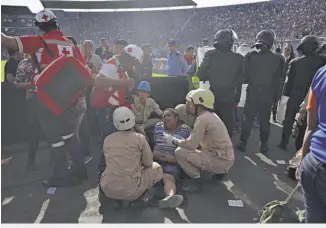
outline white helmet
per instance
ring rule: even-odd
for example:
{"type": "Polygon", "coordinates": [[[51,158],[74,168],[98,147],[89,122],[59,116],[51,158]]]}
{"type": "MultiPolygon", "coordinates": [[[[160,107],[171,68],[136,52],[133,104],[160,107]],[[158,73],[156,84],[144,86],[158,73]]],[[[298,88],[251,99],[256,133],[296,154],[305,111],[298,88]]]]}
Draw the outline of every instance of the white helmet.
{"type": "Polygon", "coordinates": [[[127,53],[132,56],[136,58],[136,59],[142,63],[143,61],[143,51],[140,47],[136,45],[131,44],[129,45],[128,45],[121,51],[127,53]]]}
{"type": "Polygon", "coordinates": [[[129,109],[125,107],[118,107],[113,113],[113,121],[114,125],[118,130],[123,131],[128,130],[134,127],[135,123],[135,117],[132,111],[129,109]]]}
{"type": "Polygon", "coordinates": [[[41,23],[46,23],[50,21],[56,22],[54,21],[56,21],[56,17],[53,13],[52,11],[48,10],[43,10],[39,12],[36,15],[36,22],[41,23]]]}

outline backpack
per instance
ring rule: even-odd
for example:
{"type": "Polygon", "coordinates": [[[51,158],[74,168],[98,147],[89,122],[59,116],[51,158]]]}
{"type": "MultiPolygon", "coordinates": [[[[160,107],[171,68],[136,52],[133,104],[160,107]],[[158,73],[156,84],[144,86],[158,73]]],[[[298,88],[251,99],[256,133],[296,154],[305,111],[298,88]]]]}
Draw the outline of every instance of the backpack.
{"type": "Polygon", "coordinates": [[[298,183],[297,185],[289,195],[285,201],[281,201],[275,200],[268,203],[259,211],[258,215],[257,222],[262,224],[267,223],[300,223],[300,221],[296,212],[290,208],[289,209],[288,203],[289,201],[300,186],[298,183]]]}
{"type": "Polygon", "coordinates": [[[45,49],[53,60],[43,71],[34,53],[33,58],[38,70],[39,75],[35,81],[35,87],[37,96],[41,102],[55,114],[58,115],[62,114],[68,107],[72,106],[85,91],[87,85],[91,82],[92,78],[86,67],[82,64],[76,56],[67,56],[63,55],[56,58],[51,50],[43,39],[39,37],[44,45],[45,49]]]}

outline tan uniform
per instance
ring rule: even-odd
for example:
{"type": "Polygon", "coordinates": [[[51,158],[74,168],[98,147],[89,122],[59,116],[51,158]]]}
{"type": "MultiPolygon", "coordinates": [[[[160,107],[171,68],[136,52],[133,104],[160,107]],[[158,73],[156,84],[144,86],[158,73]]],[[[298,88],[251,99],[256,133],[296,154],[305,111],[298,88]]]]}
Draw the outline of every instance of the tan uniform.
{"type": "Polygon", "coordinates": [[[190,134],[189,138],[184,140],[179,140],[179,146],[174,153],[177,161],[185,172],[191,177],[196,178],[200,177],[200,172],[204,170],[212,173],[219,174],[226,173],[233,166],[234,160],[234,152],[231,140],[224,124],[221,120],[215,113],[211,113],[206,110],[197,117],[194,127],[190,134]],[[200,150],[196,149],[199,145],[202,146],[200,150]]]}
{"type": "Polygon", "coordinates": [[[144,136],[138,133],[127,131],[119,131],[110,135],[105,139],[103,149],[106,165],[105,171],[102,175],[100,182],[101,188],[107,197],[114,199],[125,200],[136,200],[148,189],[152,188],[154,184],[161,180],[163,176],[163,171],[160,165],[154,162],[153,161],[153,154],[144,136]]]}
{"type": "Polygon", "coordinates": [[[175,109],[177,112],[180,120],[184,122],[187,125],[192,128],[194,127],[194,122],[195,124],[196,117],[191,115],[188,115],[186,111],[186,105],[184,104],[180,104],[178,105],[177,105],[175,109]]]}
{"type": "Polygon", "coordinates": [[[162,120],[157,118],[153,119],[149,119],[150,116],[152,112],[155,112],[160,117],[163,113],[160,109],[159,105],[151,98],[147,98],[144,106],[140,101],[140,100],[137,95],[134,99],[133,111],[135,116],[136,121],[136,125],[143,127],[143,129],[146,129],[154,126],[158,123],[162,121],[162,120]]]}

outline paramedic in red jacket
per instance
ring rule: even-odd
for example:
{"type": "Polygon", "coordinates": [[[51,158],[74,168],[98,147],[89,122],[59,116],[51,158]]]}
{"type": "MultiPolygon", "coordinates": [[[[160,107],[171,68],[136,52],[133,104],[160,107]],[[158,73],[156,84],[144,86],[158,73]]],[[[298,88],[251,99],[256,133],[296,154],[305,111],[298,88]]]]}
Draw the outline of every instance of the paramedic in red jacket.
{"type": "MultiPolygon", "coordinates": [[[[80,151],[80,145],[74,132],[74,116],[73,109],[69,108],[61,115],[54,115],[45,105],[38,101],[37,109],[39,120],[43,130],[46,135],[48,143],[51,144],[51,150],[54,160],[54,168],[53,176],[49,179],[42,182],[43,185],[50,187],[61,187],[74,185],[79,183],[87,178],[87,170],[86,170],[83,157],[80,151]],[[73,168],[69,171],[67,161],[67,152],[71,155],[73,162],[73,168]]],[[[72,56],[76,56],[82,63],[86,65],[85,60],[79,49],[71,41],[67,39],[59,29],[55,15],[51,11],[43,10],[36,14],[36,18],[35,25],[44,33],[41,36],[56,57],[63,55],[72,56]]],[[[40,37],[34,35],[14,37],[7,36],[2,33],[1,38],[2,45],[17,50],[21,53],[28,53],[35,56],[40,64],[42,70],[53,61],[45,49],[40,37]]],[[[34,82],[39,74],[34,60],[33,62],[34,74],[34,82]]]]}
{"type": "MultiPolygon", "coordinates": [[[[131,95],[131,91],[135,84],[134,80],[128,77],[128,72],[133,72],[135,68],[140,67],[143,60],[143,52],[141,48],[135,45],[130,44],[124,48],[120,54],[114,56],[105,63],[96,77],[94,83],[94,87],[91,96],[91,101],[92,107],[98,109],[98,118],[102,132],[102,144],[104,141],[105,137],[117,131],[113,123],[113,113],[116,108],[123,106],[128,107],[130,110],[133,102],[131,95]]],[[[105,161],[101,155],[99,169],[99,173],[100,175],[105,168],[105,161]]]]}

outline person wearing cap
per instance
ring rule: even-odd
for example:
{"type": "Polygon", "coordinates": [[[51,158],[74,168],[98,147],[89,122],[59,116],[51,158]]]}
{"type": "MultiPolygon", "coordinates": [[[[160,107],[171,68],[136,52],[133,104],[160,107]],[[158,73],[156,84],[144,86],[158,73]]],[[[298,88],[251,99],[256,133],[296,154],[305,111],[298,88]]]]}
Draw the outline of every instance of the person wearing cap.
{"type": "Polygon", "coordinates": [[[319,42],[316,36],[309,35],[304,37],[303,37],[300,44],[297,48],[303,55],[300,57],[294,59],[290,62],[288,72],[287,71],[288,83],[287,87],[288,89],[287,94],[289,95],[289,99],[287,103],[285,118],[283,122],[283,127],[282,134],[279,146],[282,149],[286,150],[292,131],[293,124],[295,120],[295,117],[299,110],[301,104],[305,98],[310,86],[312,80],[317,70],[326,64],[326,61],[324,57],[319,55],[316,53],[319,47],[319,42]]]}
{"type": "Polygon", "coordinates": [[[168,55],[167,60],[168,58],[168,70],[167,72],[168,76],[186,76],[189,67],[185,60],[183,55],[178,51],[176,49],[176,41],[174,40],[170,40],[168,43],[169,52],[168,55]]]}
{"type": "Polygon", "coordinates": [[[228,130],[230,136],[231,138],[235,127],[234,124],[235,120],[234,119],[235,108],[240,100],[241,91],[236,88],[244,82],[242,70],[243,62],[243,57],[238,53],[234,53],[232,49],[235,39],[237,39],[237,35],[232,29],[224,29],[217,32],[214,38],[214,49],[207,51],[202,62],[199,67],[198,72],[198,76],[201,81],[208,81],[210,84],[210,89],[213,93],[215,97],[214,112],[222,119],[228,130]]]}
{"type": "Polygon", "coordinates": [[[190,185],[185,185],[181,188],[185,191],[189,191],[194,192],[200,190],[202,182],[201,173],[203,170],[213,174],[213,178],[220,179],[232,168],[234,161],[234,152],[232,143],[225,125],[219,117],[213,112],[215,99],[213,94],[210,90],[202,89],[197,89],[189,92],[186,98],[187,112],[188,113],[197,117],[192,131],[187,139],[179,139],[170,134],[165,134],[165,139],[167,143],[175,145],[178,147],[175,152],[175,156],[176,160],[186,174],[190,177],[195,179],[194,183],[190,185]]]}
{"type": "MultiPolygon", "coordinates": [[[[41,182],[47,187],[64,187],[78,184],[87,179],[87,172],[77,135],[74,132],[75,122],[74,107],[68,107],[63,114],[57,115],[50,111],[40,100],[37,104],[38,117],[43,130],[51,147],[51,151],[54,159],[53,176],[47,180],[41,182]],[[71,156],[73,164],[72,169],[68,170],[67,157],[67,153],[71,156]]],[[[34,56],[33,67],[35,73],[33,76],[33,82],[39,75],[41,70],[46,68],[53,60],[60,56],[76,56],[80,62],[86,66],[86,62],[79,48],[66,37],[59,29],[56,16],[50,10],[42,10],[36,14],[36,19],[35,24],[43,34],[41,36],[31,35],[15,37],[6,36],[2,32],[1,39],[2,45],[17,50],[21,53],[27,53],[34,56]],[[51,57],[48,51],[45,50],[45,43],[55,58],[51,57]],[[40,63],[38,68],[36,62],[40,63]]]]}
{"type": "Polygon", "coordinates": [[[113,113],[113,123],[117,131],[114,133],[106,137],[103,146],[103,151],[106,167],[100,179],[100,192],[104,193],[106,197],[117,200],[122,200],[133,201],[141,197],[145,192],[145,191],[150,189],[163,178],[163,169],[159,164],[153,161],[153,154],[148,143],[143,135],[132,131],[135,124],[135,117],[131,110],[125,107],[118,107],[113,113]]]}
{"type": "MultiPolygon", "coordinates": [[[[124,106],[132,110],[133,99],[131,93],[131,91],[135,85],[134,79],[130,79],[127,72],[139,67],[140,67],[143,60],[143,52],[141,48],[136,45],[130,44],[123,49],[119,55],[115,55],[104,64],[94,81],[94,85],[90,100],[91,100],[91,106],[97,109],[98,120],[102,131],[101,139],[102,143],[107,136],[117,131],[113,123],[113,113],[116,108],[124,106]]],[[[104,159],[102,154],[99,167],[99,174],[101,174],[105,167],[104,159]]]]}
{"type": "Polygon", "coordinates": [[[247,143],[255,117],[259,116],[260,140],[260,149],[261,153],[267,153],[269,150],[268,144],[270,131],[270,120],[272,104],[275,103],[279,96],[278,95],[281,82],[283,77],[285,64],[284,59],[278,54],[273,53],[271,50],[275,40],[275,33],[271,30],[263,30],[257,34],[254,46],[259,51],[253,51],[246,54],[244,58],[244,72],[245,80],[248,84],[244,112],[245,118],[241,128],[240,142],[236,146],[237,149],[244,152],[246,148],[247,143]]]}
{"type": "Polygon", "coordinates": [[[115,55],[119,55],[124,48],[128,45],[128,42],[122,39],[118,39],[120,40],[116,40],[114,41],[113,50],[113,54],[115,55]]]}
{"type": "Polygon", "coordinates": [[[206,38],[202,40],[202,47],[209,47],[209,40],[206,38]]]}
{"type": "MultiPolygon", "coordinates": [[[[100,41],[100,47],[96,48],[95,53],[96,55],[100,56],[100,57],[103,61],[107,61],[109,59],[113,56],[113,53],[110,51],[108,42],[107,41],[105,38],[101,38],[100,41]]],[[[93,45],[94,47],[94,44],[93,45]]]]}
{"type": "Polygon", "coordinates": [[[135,115],[136,120],[136,124],[135,126],[136,130],[146,136],[146,130],[156,126],[154,125],[162,121],[162,118],[163,112],[160,108],[158,104],[151,98],[149,98],[151,90],[150,84],[146,81],[141,81],[143,82],[140,82],[137,88],[137,96],[134,97],[133,111],[135,115]],[[150,118],[150,117],[152,113],[155,113],[158,118],[150,118]]]}

